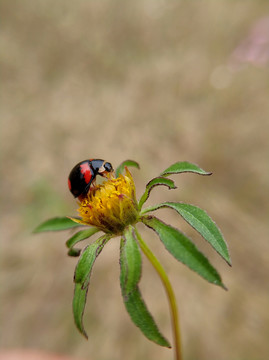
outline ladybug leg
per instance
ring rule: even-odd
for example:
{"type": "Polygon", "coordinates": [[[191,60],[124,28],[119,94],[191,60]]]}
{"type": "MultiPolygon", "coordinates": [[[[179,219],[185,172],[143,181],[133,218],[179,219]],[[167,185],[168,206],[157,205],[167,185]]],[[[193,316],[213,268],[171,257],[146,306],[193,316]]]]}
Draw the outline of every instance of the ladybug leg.
{"type": "Polygon", "coordinates": [[[103,172],[98,175],[102,175],[100,176],[104,177],[108,179],[110,178],[112,173],[108,171],[103,171],[103,172]]]}
{"type": "Polygon", "coordinates": [[[94,178],[91,184],[90,188],[93,187],[97,186],[96,185],[96,178],[94,178]]]}
{"type": "Polygon", "coordinates": [[[95,186],[96,179],[93,179],[87,186],[82,194],[78,196],[78,200],[81,202],[83,199],[87,198],[87,197],[89,193],[95,186]]]}
{"type": "Polygon", "coordinates": [[[81,202],[86,198],[87,194],[85,196],[84,192],[83,194],[80,195],[76,198],[81,202]]]}
{"type": "Polygon", "coordinates": [[[96,187],[96,178],[94,178],[89,187],[87,191],[87,194],[91,191],[96,187]]]}

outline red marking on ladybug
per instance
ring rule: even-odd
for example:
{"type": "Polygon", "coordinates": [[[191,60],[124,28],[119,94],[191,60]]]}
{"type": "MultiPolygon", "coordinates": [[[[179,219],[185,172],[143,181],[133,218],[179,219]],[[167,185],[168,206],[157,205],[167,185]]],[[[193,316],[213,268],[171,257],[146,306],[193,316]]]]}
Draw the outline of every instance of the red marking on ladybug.
{"type": "Polygon", "coordinates": [[[79,198],[81,200],[87,195],[90,189],[91,184],[95,182],[97,175],[104,176],[113,171],[113,167],[112,167],[111,163],[105,161],[101,159],[92,159],[88,160],[85,160],[78,163],[71,171],[68,178],[68,185],[69,189],[75,198],[79,198]]]}
{"type": "Polygon", "coordinates": [[[89,184],[92,178],[93,174],[92,175],[92,170],[89,163],[87,162],[85,162],[80,165],[80,170],[84,177],[84,179],[87,185],[88,184],[89,184]]]}

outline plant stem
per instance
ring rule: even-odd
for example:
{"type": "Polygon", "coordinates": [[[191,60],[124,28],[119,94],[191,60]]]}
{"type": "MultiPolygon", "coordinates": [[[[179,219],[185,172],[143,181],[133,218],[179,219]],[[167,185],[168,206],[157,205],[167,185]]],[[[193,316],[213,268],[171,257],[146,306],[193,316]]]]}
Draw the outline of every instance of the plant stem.
{"type": "Polygon", "coordinates": [[[175,360],[182,360],[181,346],[180,327],[179,329],[178,313],[176,301],[174,292],[170,282],[166,273],[164,269],[155,256],[141,237],[136,229],[136,235],[142,251],[151,263],[157,272],[163,284],[166,291],[170,307],[171,314],[172,320],[172,327],[174,339],[175,349],[175,360]]]}

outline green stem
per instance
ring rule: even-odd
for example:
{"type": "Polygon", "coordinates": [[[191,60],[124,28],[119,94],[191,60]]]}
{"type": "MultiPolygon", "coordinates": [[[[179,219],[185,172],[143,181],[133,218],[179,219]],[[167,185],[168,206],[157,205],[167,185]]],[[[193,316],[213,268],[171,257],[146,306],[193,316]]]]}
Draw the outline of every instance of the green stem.
{"type": "Polygon", "coordinates": [[[172,320],[172,327],[174,339],[175,349],[175,360],[182,360],[180,332],[179,324],[178,319],[178,314],[177,305],[174,292],[170,282],[166,273],[164,269],[155,256],[148,247],[141,237],[136,229],[136,235],[142,251],[151,263],[157,272],[163,284],[167,294],[170,307],[171,314],[172,320]]]}

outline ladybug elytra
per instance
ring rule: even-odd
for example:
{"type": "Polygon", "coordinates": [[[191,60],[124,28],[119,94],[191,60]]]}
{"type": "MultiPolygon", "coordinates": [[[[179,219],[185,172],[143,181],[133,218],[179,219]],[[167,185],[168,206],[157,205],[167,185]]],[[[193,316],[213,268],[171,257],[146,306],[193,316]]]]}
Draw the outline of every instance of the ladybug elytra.
{"type": "Polygon", "coordinates": [[[71,171],[68,178],[68,185],[69,189],[75,198],[81,199],[87,195],[89,191],[91,185],[95,180],[97,175],[104,176],[113,171],[113,167],[112,167],[111,163],[101,159],[91,159],[85,160],[80,162],[76,165],[74,167],[71,171]]]}

